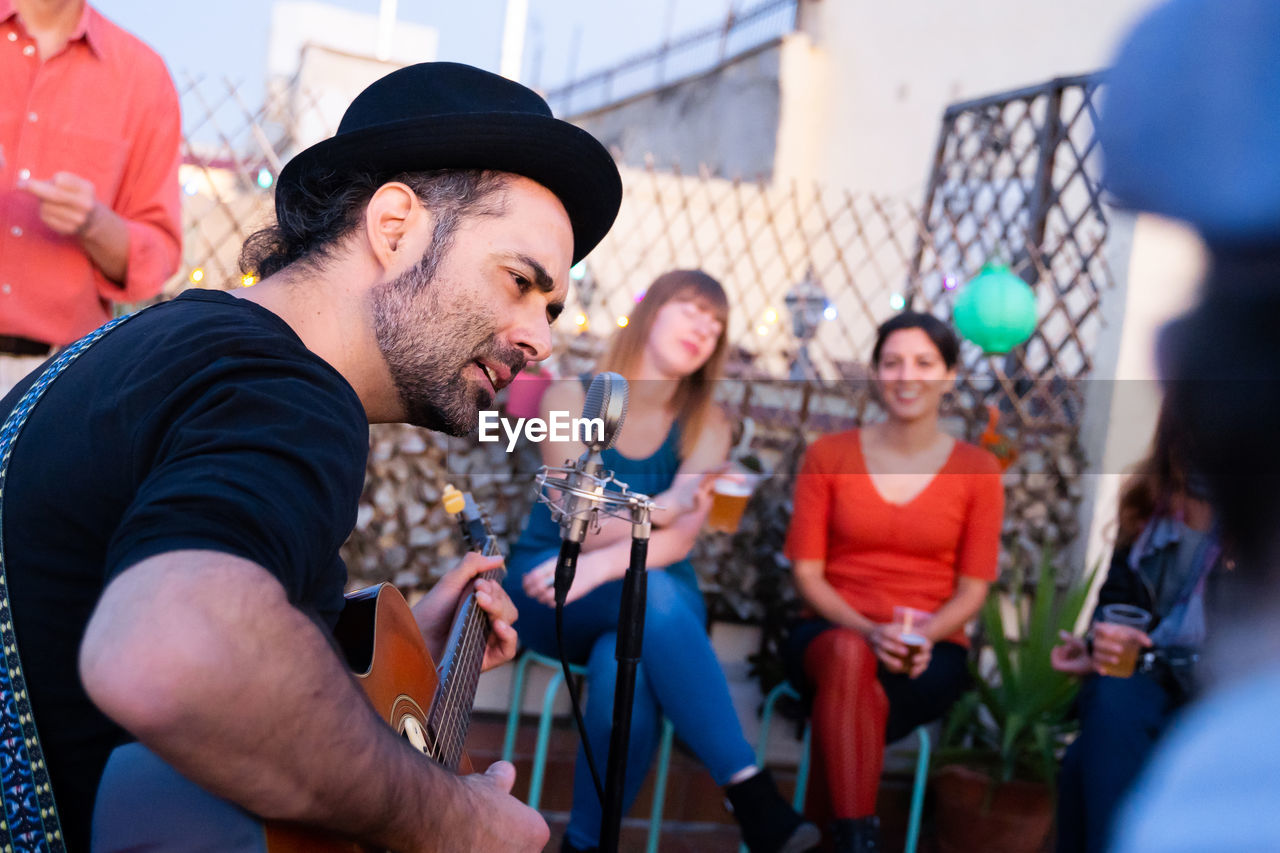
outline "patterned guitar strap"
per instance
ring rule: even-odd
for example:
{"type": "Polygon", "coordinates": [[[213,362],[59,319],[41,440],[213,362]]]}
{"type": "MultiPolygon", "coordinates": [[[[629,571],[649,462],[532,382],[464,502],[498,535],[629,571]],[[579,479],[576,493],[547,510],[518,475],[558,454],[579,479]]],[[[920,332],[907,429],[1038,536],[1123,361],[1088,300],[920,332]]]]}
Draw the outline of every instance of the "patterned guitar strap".
{"type": "MultiPolygon", "coordinates": [[[[19,657],[10,604],[3,541],[3,524],[0,524],[0,638],[3,642],[4,667],[0,672],[0,782],[3,786],[4,817],[0,823],[0,841],[7,840],[0,849],[17,853],[63,853],[66,849],[42,748],[39,740],[19,657]]],[[[92,344],[133,315],[125,315],[109,322],[60,352],[21,398],[0,429],[0,519],[3,519],[3,501],[10,458],[15,441],[32,410],[54,379],[92,344]]]]}

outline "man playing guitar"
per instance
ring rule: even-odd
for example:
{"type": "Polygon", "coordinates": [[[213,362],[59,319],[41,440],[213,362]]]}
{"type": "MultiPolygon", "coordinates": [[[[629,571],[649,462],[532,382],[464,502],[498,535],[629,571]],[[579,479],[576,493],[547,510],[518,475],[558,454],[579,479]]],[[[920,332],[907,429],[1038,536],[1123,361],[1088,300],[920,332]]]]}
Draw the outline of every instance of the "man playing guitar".
{"type": "MultiPolygon", "coordinates": [[[[9,420],[0,435],[0,564],[8,600],[0,603],[0,629],[9,666],[2,704],[37,739],[8,736],[1,764],[9,840],[19,849],[110,849],[91,816],[112,753],[138,746],[244,814],[318,827],[377,848],[411,851],[540,851],[549,833],[540,816],[508,795],[515,771],[500,762],[482,774],[458,777],[425,758],[391,730],[366,702],[328,636],[342,607],[346,573],[337,551],[353,526],[364,477],[369,423],[402,421],[458,435],[475,428],[477,415],[525,364],[550,355],[549,325],[564,305],[570,269],[609,231],[622,197],[618,172],[606,150],[585,132],[553,118],[541,97],[517,84],[468,66],[432,62],[398,70],[371,85],[353,102],[334,137],[303,151],[287,164],[276,183],[277,226],[250,237],[240,261],[263,281],[236,293],[190,291],[73,346],[18,386],[0,405],[9,420]],[[30,797],[10,791],[11,754],[32,763],[30,797]],[[21,816],[38,799],[35,819],[21,816]]],[[[439,651],[460,596],[501,558],[469,556],[420,603],[413,613],[431,651],[439,651]]],[[[494,625],[484,664],[497,665],[515,653],[514,609],[497,583],[477,581],[477,600],[494,625]]],[[[168,849],[214,849],[198,832],[168,849]]],[[[136,820],[164,820],[143,808],[136,820]]]]}

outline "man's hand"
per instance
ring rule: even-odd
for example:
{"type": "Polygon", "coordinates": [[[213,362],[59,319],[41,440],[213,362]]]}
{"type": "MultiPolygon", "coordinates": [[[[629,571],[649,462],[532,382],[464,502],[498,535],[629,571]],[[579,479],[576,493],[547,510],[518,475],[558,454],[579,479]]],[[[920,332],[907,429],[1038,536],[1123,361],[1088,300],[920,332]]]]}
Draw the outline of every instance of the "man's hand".
{"type": "Polygon", "coordinates": [[[42,222],[56,233],[67,236],[83,236],[98,216],[100,204],[97,200],[93,183],[82,177],[70,172],[56,172],[49,181],[30,179],[18,182],[18,187],[32,194],[40,201],[38,214],[42,222]]]}
{"type": "Polygon", "coordinates": [[[449,849],[509,853],[513,851],[526,851],[534,853],[543,849],[549,838],[548,826],[540,814],[509,795],[515,779],[515,769],[509,762],[501,761],[493,763],[483,774],[477,773],[459,777],[466,785],[473,799],[472,816],[473,837],[445,844],[449,849]]]}
{"type": "Polygon", "coordinates": [[[1050,662],[1053,668],[1058,671],[1073,675],[1081,676],[1086,675],[1093,671],[1093,663],[1089,656],[1084,640],[1066,631],[1059,631],[1060,643],[1054,646],[1051,652],[1050,662]]]}
{"type": "Polygon", "coordinates": [[[415,618],[433,657],[438,660],[444,649],[454,617],[462,600],[474,585],[477,605],[489,616],[492,630],[482,667],[485,671],[513,659],[518,647],[517,634],[512,626],[518,615],[515,607],[499,583],[489,580],[475,580],[479,574],[499,567],[504,563],[501,556],[485,557],[469,551],[455,568],[446,573],[413,609],[415,618]]]}

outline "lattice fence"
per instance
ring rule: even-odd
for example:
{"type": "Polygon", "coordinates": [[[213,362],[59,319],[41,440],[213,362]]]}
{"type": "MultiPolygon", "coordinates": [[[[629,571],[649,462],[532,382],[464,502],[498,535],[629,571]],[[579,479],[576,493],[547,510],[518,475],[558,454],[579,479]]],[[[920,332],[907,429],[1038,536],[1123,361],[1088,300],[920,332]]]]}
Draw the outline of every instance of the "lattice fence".
{"type": "MultiPolygon", "coordinates": [[[[698,556],[718,616],[774,620],[780,610],[763,606],[786,597],[778,551],[789,514],[791,472],[808,439],[875,416],[875,400],[864,378],[875,327],[907,303],[948,317],[954,284],[968,279],[989,257],[1000,254],[1036,284],[1042,324],[1028,346],[995,363],[966,347],[964,379],[947,412],[955,432],[978,439],[991,402],[1003,413],[999,430],[1021,453],[1010,472],[1006,560],[1012,566],[1045,543],[1061,546],[1075,534],[1078,504],[1080,381],[1090,374],[1100,304],[1111,281],[1101,255],[1107,223],[1098,201],[1092,124],[1095,83],[1082,78],[956,106],[946,114],[924,215],[909,201],[807,185],[760,185],[666,171],[654,165],[624,170],[625,202],[617,226],[583,265],[560,329],[554,368],[563,376],[587,368],[604,340],[655,276],[674,267],[702,267],[722,281],[731,296],[732,377],[717,392],[734,417],[750,413],[758,424],[756,447],[775,469],[736,538],[705,540],[698,556]],[[794,331],[786,295],[806,280],[821,287],[829,304],[807,347],[794,331]]],[[[297,147],[298,128],[322,124],[320,98],[285,85],[271,90],[263,107],[246,106],[233,84],[185,79],[181,85],[188,142],[183,170],[186,268],[168,289],[169,295],[192,284],[225,289],[243,284],[235,262],[241,240],[268,219],[274,175],[297,147]]],[[[356,581],[392,578],[407,587],[424,586],[456,546],[449,525],[433,502],[445,480],[464,478],[504,531],[514,536],[528,509],[534,457],[526,451],[513,459],[489,445],[452,441],[406,427],[376,429],[366,494],[346,555],[356,581]]]]}
{"type": "Polygon", "coordinates": [[[1039,324],[1028,343],[1001,359],[989,359],[967,344],[961,398],[976,416],[984,402],[998,405],[1004,429],[1017,440],[1020,458],[1008,473],[1008,518],[1018,521],[1006,535],[1006,560],[1033,574],[1042,546],[1061,554],[1078,531],[1079,478],[1084,459],[1079,443],[1084,382],[1093,372],[1093,355],[1101,325],[1100,303],[1115,282],[1103,256],[1109,228],[1099,185],[1100,155],[1095,133],[1098,77],[1081,76],[951,106],[945,113],[925,205],[926,227],[915,258],[909,296],[915,306],[949,317],[956,283],[976,273],[987,259],[1002,259],[1035,288],[1039,324]]]}

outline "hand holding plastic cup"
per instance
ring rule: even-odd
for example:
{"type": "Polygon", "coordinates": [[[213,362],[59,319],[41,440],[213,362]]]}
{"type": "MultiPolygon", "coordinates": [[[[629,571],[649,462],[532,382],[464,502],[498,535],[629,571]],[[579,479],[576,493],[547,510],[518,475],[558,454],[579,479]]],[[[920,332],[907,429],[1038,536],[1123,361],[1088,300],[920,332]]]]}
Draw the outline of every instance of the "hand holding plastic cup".
{"type": "Polygon", "coordinates": [[[904,669],[910,673],[916,657],[930,644],[921,631],[932,617],[932,613],[905,606],[894,606],[893,622],[898,632],[897,639],[907,648],[907,652],[902,658],[904,669]]]}
{"type": "Polygon", "coordinates": [[[1095,667],[1103,675],[1121,678],[1131,677],[1135,670],[1139,649],[1151,644],[1145,633],[1151,622],[1150,612],[1138,607],[1124,604],[1110,604],[1099,607],[1098,616],[1093,627],[1095,667]]]}
{"type": "Polygon", "coordinates": [[[707,518],[707,527],[714,531],[731,534],[736,532],[747,504],[761,477],[760,473],[752,470],[739,462],[735,462],[716,478],[712,487],[712,503],[707,518]]]}

